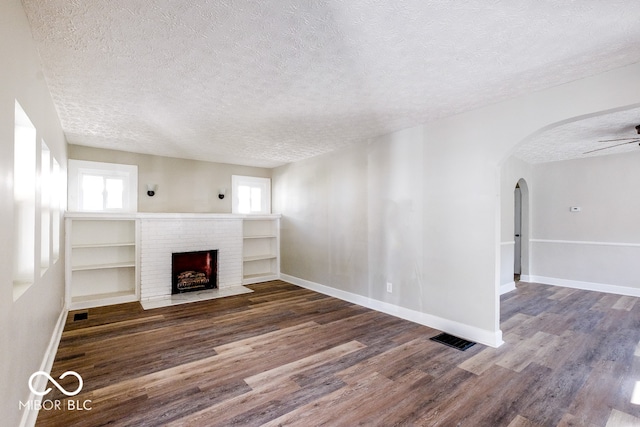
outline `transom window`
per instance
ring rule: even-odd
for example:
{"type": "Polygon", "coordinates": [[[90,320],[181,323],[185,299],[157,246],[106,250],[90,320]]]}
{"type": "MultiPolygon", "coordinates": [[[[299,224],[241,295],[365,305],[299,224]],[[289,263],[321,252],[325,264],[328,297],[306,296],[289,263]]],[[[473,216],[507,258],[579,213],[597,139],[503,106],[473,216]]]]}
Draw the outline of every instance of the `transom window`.
{"type": "Polygon", "coordinates": [[[271,180],[266,178],[232,175],[232,212],[240,214],[271,214],[271,196],[270,192],[271,188],[271,180]]]}
{"type": "Polygon", "coordinates": [[[69,160],[69,209],[73,211],[102,212],[137,212],[137,166],[107,163],[69,160]]]}

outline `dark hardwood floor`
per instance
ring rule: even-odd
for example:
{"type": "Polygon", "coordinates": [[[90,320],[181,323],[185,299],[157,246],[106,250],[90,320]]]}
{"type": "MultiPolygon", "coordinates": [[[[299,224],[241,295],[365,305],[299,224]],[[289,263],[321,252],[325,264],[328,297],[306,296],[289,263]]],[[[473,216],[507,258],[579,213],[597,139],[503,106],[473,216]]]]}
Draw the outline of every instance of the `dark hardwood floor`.
{"type": "MultiPolygon", "coordinates": [[[[282,426],[286,425],[315,426],[393,425],[522,427],[541,426],[640,426],[640,406],[631,402],[634,387],[640,382],[640,301],[636,298],[524,283],[502,297],[501,308],[505,344],[496,349],[477,344],[463,353],[428,339],[440,332],[279,281],[250,286],[255,293],[202,302],[145,311],[136,303],[87,310],[89,319],[73,321],[75,312],[70,312],[52,371],[53,379],[72,369],[84,378],[84,389],[71,399],[91,410],[40,410],[37,426],[282,426]]],[[[54,387],[46,399],[64,401],[65,396],[54,387]]]]}

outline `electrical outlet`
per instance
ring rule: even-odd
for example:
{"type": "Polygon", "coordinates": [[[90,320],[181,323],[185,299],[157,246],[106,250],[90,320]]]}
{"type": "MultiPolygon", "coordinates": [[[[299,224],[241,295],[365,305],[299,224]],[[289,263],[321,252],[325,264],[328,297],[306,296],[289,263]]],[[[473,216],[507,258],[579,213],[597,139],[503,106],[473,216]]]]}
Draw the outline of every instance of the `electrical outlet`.
{"type": "Polygon", "coordinates": [[[393,290],[393,286],[391,282],[387,282],[387,287],[386,289],[388,293],[392,293],[393,290]]]}

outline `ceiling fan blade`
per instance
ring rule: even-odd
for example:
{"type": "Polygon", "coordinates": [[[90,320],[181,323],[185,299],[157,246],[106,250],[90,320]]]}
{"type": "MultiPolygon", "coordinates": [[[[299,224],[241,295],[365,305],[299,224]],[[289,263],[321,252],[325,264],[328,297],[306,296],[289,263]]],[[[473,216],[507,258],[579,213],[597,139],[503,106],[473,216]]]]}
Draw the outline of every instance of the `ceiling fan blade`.
{"type": "Polygon", "coordinates": [[[619,141],[632,140],[630,139],[636,140],[640,140],[640,138],[636,137],[632,137],[634,138],[620,138],[616,139],[602,140],[597,141],[600,142],[610,142],[619,141]]]}
{"type": "Polygon", "coordinates": [[[612,148],[623,145],[634,143],[640,141],[640,139],[636,139],[636,140],[626,142],[612,145],[607,147],[600,148],[593,150],[585,152],[582,154],[587,154],[603,150],[612,148]]]}

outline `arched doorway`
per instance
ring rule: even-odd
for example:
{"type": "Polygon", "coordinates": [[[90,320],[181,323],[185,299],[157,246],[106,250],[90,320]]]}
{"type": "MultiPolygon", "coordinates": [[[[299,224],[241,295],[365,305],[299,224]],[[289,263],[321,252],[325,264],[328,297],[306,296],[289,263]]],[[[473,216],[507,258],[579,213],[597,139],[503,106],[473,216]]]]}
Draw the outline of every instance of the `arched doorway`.
{"type": "Polygon", "coordinates": [[[516,184],[514,191],[514,282],[516,283],[521,279],[522,275],[528,275],[528,226],[529,220],[528,216],[529,208],[529,193],[527,183],[522,177],[516,184]]]}

